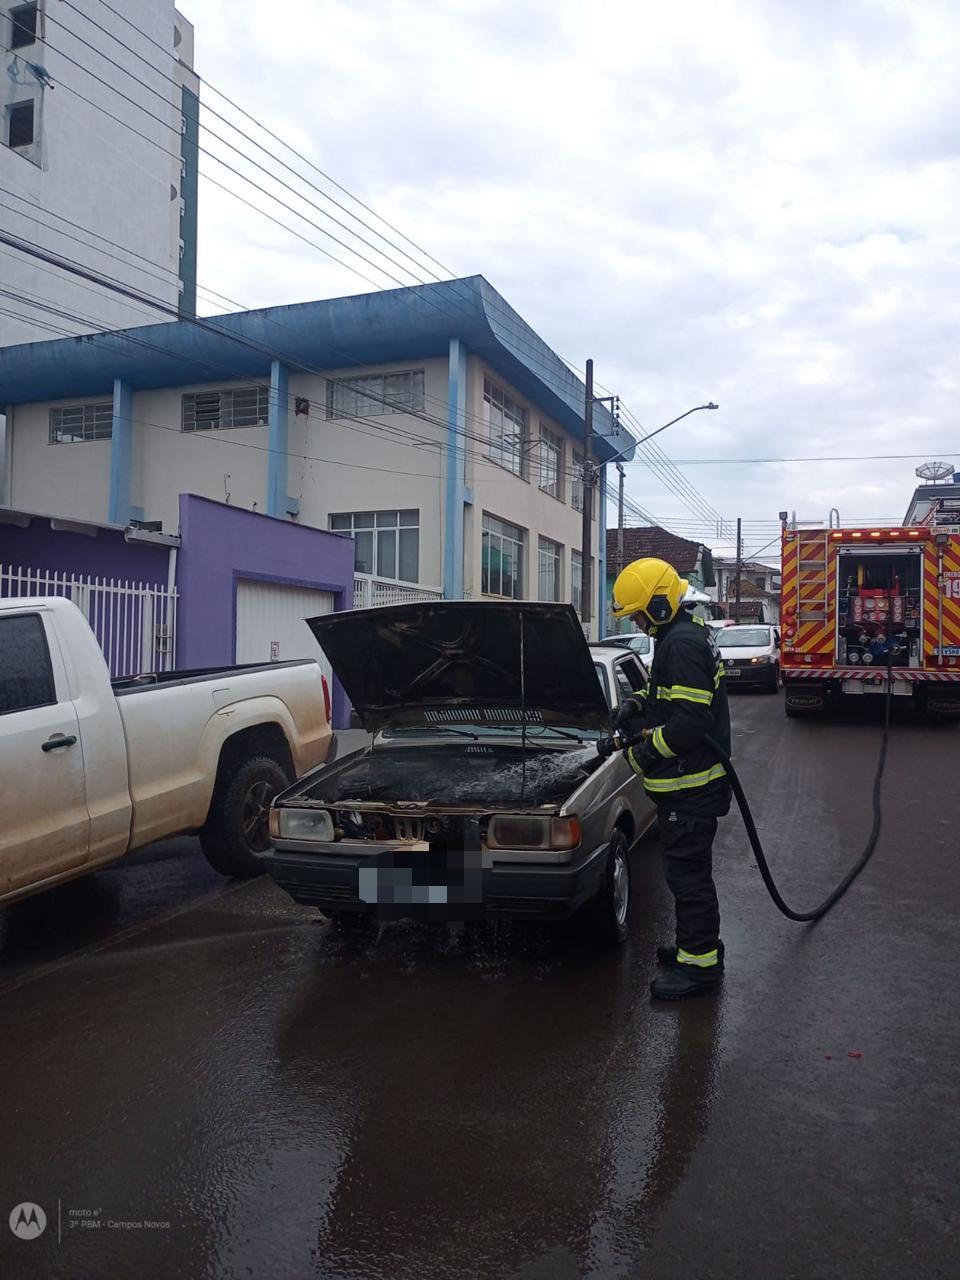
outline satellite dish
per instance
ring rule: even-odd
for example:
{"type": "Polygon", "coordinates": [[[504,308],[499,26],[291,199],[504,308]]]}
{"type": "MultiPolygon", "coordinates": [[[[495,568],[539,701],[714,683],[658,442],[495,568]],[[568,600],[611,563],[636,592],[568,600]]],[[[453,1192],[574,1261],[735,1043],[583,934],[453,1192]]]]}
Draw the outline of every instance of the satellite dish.
{"type": "Polygon", "coordinates": [[[955,469],[952,465],[936,461],[924,464],[916,468],[915,474],[918,478],[935,483],[947,480],[953,477],[955,469]]]}

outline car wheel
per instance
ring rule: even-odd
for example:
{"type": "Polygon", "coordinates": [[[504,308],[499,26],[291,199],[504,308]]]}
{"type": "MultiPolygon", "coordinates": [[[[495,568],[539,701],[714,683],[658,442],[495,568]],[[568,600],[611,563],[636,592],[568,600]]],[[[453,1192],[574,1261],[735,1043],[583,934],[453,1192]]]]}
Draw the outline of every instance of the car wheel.
{"type": "Polygon", "coordinates": [[[619,945],[626,941],[629,932],[630,876],[629,849],[623,832],[618,827],[612,835],[599,891],[592,905],[592,930],[598,941],[610,945],[619,945]]]}
{"type": "Polygon", "coordinates": [[[205,856],[212,867],[224,875],[241,878],[254,876],[263,873],[262,856],[270,847],[268,824],[269,809],[274,798],[290,784],[287,774],[277,761],[268,757],[256,757],[243,763],[231,779],[222,779],[215,794],[207,821],[200,833],[201,845],[205,856]]]}
{"type": "Polygon", "coordinates": [[[779,693],[781,686],[781,674],[779,664],[775,664],[771,682],[767,685],[767,692],[773,694],[779,693]]]}

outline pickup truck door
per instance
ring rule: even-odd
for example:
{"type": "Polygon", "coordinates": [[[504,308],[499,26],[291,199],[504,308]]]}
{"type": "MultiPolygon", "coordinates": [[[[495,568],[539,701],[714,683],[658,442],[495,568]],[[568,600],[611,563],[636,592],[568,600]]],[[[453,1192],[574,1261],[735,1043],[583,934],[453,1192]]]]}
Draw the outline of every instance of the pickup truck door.
{"type": "Polygon", "coordinates": [[[56,637],[42,612],[23,611],[0,616],[0,897],[68,871],[88,858],[90,822],[85,799],[83,756],[76,709],[72,700],[56,637]]]}

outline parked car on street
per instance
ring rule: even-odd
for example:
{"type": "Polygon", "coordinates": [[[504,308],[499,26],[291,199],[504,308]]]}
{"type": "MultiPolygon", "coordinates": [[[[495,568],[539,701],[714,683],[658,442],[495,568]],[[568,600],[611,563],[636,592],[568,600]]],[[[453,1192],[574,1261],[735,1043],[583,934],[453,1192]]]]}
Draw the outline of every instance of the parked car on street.
{"type": "Polygon", "coordinates": [[[600,641],[599,645],[627,648],[639,658],[647,674],[649,673],[655,649],[655,638],[642,632],[636,632],[607,636],[600,641]]]}
{"type": "Polygon", "coordinates": [[[166,837],[198,831],[205,856],[216,869],[231,877],[258,873],[269,840],[267,822],[270,801],[298,775],[336,754],[326,682],[315,660],[152,674],[112,682],[97,640],[79,609],[67,599],[51,598],[0,598],[0,902],[10,901],[95,870],[136,849],[166,837]]]}
{"type": "Polygon", "coordinates": [[[645,680],[636,656],[615,648],[589,650],[577,615],[569,604],[428,601],[314,618],[309,623],[367,730],[376,736],[371,746],[311,773],[278,797],[271,814],[272,848],[263,859],[270,876],[296,900],[344,920],[366,915],[436,919],[487,917],[557,920],[580,913],[598,936],[615,943],[626,939],[630,891],[629,848],[655,817],[639,779],[619,753],[601,762],[595,741],[609,732],[610,708],[645,680]]]}
{"type": "Polygon", "coordinates": [[[735,625],[719,629],[716,636],[726,676],[740,685],[760,686],[768,692],[775,693],[780,689],[780,634],[778,629],[771,625],[735,625]]]}

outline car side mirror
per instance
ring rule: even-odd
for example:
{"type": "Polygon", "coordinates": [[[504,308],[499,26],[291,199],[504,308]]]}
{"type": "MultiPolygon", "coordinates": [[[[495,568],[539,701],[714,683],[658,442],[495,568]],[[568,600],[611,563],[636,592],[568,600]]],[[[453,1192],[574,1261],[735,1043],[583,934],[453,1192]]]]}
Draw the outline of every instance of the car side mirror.
{"type": "Polygon", "coordinates": [[[775,631],[774,634],[775,645],[780,648],[781,642],[781,636],[779,631],[775,631]]]}

